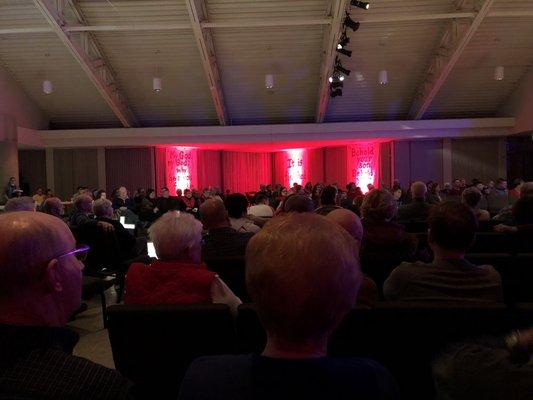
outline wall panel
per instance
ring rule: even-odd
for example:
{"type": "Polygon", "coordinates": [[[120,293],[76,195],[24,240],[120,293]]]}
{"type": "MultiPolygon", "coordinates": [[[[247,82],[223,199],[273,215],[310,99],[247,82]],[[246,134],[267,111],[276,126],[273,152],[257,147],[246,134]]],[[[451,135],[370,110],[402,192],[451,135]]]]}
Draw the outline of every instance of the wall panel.
{"type": "Polygon", "coordinates": [[[18,154],[19,170],[19,176],[24,178],[25,182],[29,185],[30,193],[25,193],[25,195],[33,195],[36,189],[40,187],[45,190],[47,185],[46,174],[46,157],[45,150],[19,150],[18,154]]]}
{"type": "Polygon", "coordinates": [[[149,148],[106,148],[105,153],[105,165],[107,190],[110,195],[112,190],[121,186],[125,186],[130,192],[132,196],[137,188],[153,188],[155,183],[153,159],[153,148],[149,148]]]}
{"type": "Polygon", "coordinates": [[[452,174],[454,178],[465,178],[468,182],[475,178],[485,181],[495,180],[499,178],[506,178],[505,174],[506,158],[504,153],[501,148],[501,139],[497,138],[478,138],[474,139],[456,139],[452,140],[452,174]]]}
{"type": "Polygon", "coordinates": [[[97,149],[54,149],[54,170],[55,192],[57,196],[64,200],[69,200],[76,190],[77,186],[86,186],[92,189],[98,189],[97,149]]]}

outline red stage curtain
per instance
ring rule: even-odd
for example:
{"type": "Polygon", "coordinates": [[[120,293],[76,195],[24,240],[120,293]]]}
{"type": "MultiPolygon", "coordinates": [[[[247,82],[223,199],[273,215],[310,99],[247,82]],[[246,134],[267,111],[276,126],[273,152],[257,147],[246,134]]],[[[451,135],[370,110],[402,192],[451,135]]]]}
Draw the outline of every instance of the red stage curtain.
{"type": "Polygon", "coordinates": [[[339,188],[344,189],[346,184],[348,183],[347,168],[347,149],[346,145],[341,147],[331,147],[325,148],[325,183],[330,184],[337,183],[339,188]]]}
{"type": "Polygon", "coordinates": [[[284,186],[287,186],[286,179],[286,154],[283,152],[276,152],[272,154],[273,166],[273,175],[272,184],[280,184],[284,186]]]}
{"type": "Polygon", "coordinates": [[[166,148],[162,147],[155,147],[155,164],[156,186],[156,192],[159,197],[161,194],[161,188],[166,187],[166,148]]]}
{"type": "Polygon", "coordinates": [[[368,192],[367,186],[369,183],[379,188],[379,162],[380,144],[376,142],[365,142],[348,146],[348,169],[349,179],[354,182],[361,188],[364,193],[368,192]]]}
{"type": "Polygon", "coordinates": [[[318,182],[324,182],[324,148],[319,148],[317,149],[311,149],[307,150],[307,180],[312,182],[314,185],[318,182]]]}
{"type": "Polygon", "coordinates": [[[222,153],[223,179],[224,190],[229,190],[232,192],[239,192],[243,193],[249,191],[257,191],[260,183],[268,184],[272,182],[272,153],[267,153],[225,152],[222,153]]]}
{"type": "Polygon", "coordinates": [[[201,190],[207,187],[211,187],[222,188],[222,152],[215,150],[197,150],[198,164],[198,188],[201,190]]]}

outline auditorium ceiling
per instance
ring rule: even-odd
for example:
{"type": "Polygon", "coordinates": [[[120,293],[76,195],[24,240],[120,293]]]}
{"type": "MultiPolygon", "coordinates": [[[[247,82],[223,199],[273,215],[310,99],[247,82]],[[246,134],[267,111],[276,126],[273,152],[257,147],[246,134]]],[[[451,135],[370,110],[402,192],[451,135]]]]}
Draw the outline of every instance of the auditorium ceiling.
{"type": "Polygon", "coordinates": [[[505,105],[533,64],[533,0],[373,0],[368,10],[350,6],[347,0],[0,0],[0,62],[49,118],[52,129],[78,128],[242,125],[487,117],[505,116],[505,105]],[[350,73],[343,81],[342,96],[329,97],[329,81],[336,55],[350,73]],[[358,30],[347,29],[349,57],[336,53],[335,49],[344,26],[344,10],[349,10],[352,20],[360,23],[358,30]],[[43,81],[49,81],[53,88],[49,94],[44,94],[43,81]],[[273,88],[268,88],[267,75],[273,75],[273,88]],[[386,82],[379,82],[386,70],[386,82]]]}

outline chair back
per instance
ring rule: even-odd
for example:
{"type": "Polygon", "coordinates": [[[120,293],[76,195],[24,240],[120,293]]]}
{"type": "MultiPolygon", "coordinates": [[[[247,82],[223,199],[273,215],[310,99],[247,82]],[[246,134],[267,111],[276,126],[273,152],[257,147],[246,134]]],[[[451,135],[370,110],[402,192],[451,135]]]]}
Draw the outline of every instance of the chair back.
{"type": "Polygon", "coordinates": [[[75,237],[78,244],[84,244],[90,247],[87,257],[84,263],[85,267],[84,273],[87,275],[94,275],[103,269],[114,271],[123,269],[120,247],[118,240],[114,231],[106,231],[95,225],[91,224],[85,224],[71,229],[75,237]]]}
{"type": "Polygon", "coordinates": [[[240,256],[236,257],[221,257],[205,259],[204,262],[209,270],[218,274],[219,276],[238,297],[244,302],[249,302],[250,300],[246,287],[245,277],[246,271],[245,258],[240,256]]]}
{"type": "Polygon", "coordinates": [[[220,304],[194,304],[180,305],[116,305],[108,308],[108,331],[116,369],[135,384],[137,393],[140,398],[167,399],[178,397],[181,382],[188,367],[195,358],[203,356],[235,353],[235,335],[232,317],[228,306],[220,304]]]}
{"type": "MultiPolygon", "coordinates": [[[[447,344],[460,340],[487,335],[502,335],[513,329],[526,327],[533,319],[533,306],[529,309],[522,305],[519,319],[516,318],[514,312],[503,305],[481,303],[466,306],[461,303],[444,303],[426,304],[402,302],[381,302],[373,309],[357,309],[350,312],[330,337],[328,349],[328,353],[333,356],[356,356],[376,359],[390,371],[399,384],[404,399],[429,399],[434,397],[434,389],[431,374],[431,363],[447,344]]],[[[244,304],[239,307],[239,314],[236,322],[240,351],[260,353],[266,342],[266,335],[257,316],[254,306],[250,304],[244,304]]]]}

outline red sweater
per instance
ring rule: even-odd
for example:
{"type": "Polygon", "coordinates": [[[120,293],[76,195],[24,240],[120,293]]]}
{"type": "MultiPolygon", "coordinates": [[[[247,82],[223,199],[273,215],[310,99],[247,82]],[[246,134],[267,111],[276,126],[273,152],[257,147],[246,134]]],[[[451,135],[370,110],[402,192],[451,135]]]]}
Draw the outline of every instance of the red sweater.
{"type": "Polygon", "coordinates": [[[216,273],[206,270],[205,264],[192,264],[157,261],[150,265],[135,263],[130,266],[125,281],[125,291],[124,304],[168,304],[191,303],[212,303],[211,286],[216,273]]]}

